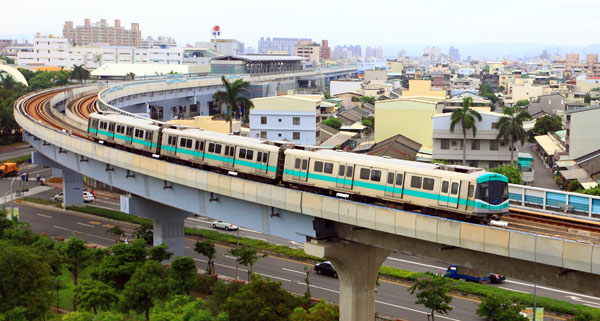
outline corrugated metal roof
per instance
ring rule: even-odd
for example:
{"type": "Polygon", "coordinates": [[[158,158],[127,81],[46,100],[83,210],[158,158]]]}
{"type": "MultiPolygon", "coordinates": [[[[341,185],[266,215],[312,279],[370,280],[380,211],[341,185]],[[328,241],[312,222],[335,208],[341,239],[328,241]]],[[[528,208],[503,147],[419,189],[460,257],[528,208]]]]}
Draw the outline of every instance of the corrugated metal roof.
{"type": "Polygon", "coordinates": [[[297,56],[279,55],[236,55],[234,56],[230,56],[213,58],[213,61],[218,60],[233,60],[258,61],[301,61],[307,59],[302,57],[297,56]]]}

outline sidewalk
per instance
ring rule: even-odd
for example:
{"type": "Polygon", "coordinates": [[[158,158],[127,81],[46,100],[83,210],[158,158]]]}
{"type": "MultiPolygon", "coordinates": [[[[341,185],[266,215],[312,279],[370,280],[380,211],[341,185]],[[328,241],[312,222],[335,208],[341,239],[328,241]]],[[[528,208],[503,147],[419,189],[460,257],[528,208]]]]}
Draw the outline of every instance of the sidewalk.
{"type": "Polygon", "coordinates": [[[548,166],[544,161],[540,155],[535,149],[535,144],[531,143],[525,143],[524,149],[532,155],[534,159],[533,166],[534,172],[534,181],[532,186],[537,187],[549,189],[560,190],[559,186],[558,186],[554,180],[554,176],[548,166]]]}

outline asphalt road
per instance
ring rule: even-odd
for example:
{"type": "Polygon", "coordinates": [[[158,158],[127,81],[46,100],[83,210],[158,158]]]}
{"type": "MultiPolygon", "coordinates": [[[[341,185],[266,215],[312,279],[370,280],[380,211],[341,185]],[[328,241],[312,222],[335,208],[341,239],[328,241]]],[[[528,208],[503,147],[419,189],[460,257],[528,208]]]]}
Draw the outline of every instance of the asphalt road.
{"type": "Polygon", "coordinates": [[[23,156],[28,155],[35,149],[29,145],[22,145],[24,146],[19,146],[7,151],[2,152],[0,156],[0,160],[14,159],[15,158],[23,156]]]}

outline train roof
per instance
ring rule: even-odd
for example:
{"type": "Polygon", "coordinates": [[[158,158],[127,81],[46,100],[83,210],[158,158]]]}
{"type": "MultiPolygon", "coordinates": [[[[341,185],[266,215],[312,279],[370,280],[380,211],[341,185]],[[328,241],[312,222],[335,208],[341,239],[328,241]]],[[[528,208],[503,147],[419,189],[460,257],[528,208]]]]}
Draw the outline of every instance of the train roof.
{"type": "Polygon", "coordinates": [[[90,113],[90,117],[107,120],[118,121],[118,122],[135,126],[147,126],[160,127],[160,123],[151,119],[137,118],[132,117],[116,113],[106,112],[96,112],[91,114],[90,113]]]}
{"type": "Polygon", "coordinates": [[[255,145],[259,144],[264,145],[271,145],[268,141],[261,139],[233,135],[216,132],[209,131],[205,131],[201,129],[187,127],[189,128],[167,128],[163,130],[163,133],[178,133],[176,134],[192,137],[198,137],[212,139],[229,142],[233,144],[251,144],[255,145]]]}

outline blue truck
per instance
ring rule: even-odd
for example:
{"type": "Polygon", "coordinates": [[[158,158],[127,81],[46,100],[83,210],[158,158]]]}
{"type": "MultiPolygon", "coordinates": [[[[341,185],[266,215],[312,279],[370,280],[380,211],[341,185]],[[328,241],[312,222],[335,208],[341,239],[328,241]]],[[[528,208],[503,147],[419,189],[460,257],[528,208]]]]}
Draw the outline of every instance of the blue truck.
{"type": "Polygon", "coordinates": [[[445,276],[450,278],[481,283],[487,283],[485,282],[494,283],[500,283],[506,280],[504,276],[496,273],[482,274],[477,270],[465,267],[458,266],[453,264],[454,265],[449,266],[446,272],[445,276]]]}

